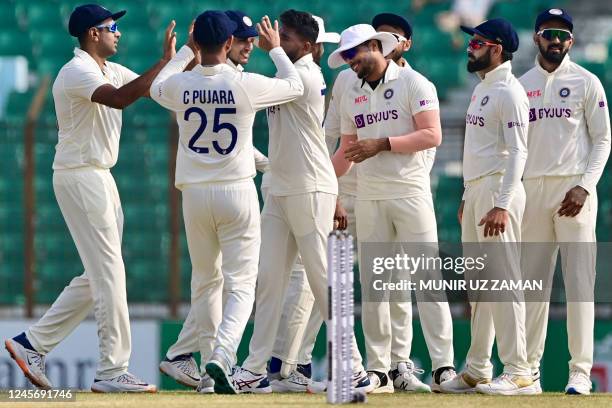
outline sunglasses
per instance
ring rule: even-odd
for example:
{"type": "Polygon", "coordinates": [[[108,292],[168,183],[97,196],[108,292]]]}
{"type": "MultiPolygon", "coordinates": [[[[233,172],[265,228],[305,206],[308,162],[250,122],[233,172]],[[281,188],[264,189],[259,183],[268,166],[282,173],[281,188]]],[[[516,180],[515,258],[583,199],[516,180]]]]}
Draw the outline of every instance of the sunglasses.
{"type": "Polygon", "coordinates": [[[113,33],[117,32],[118,28],[117,23],[115,22],[113,22],[106,25],[95,26],[95,28],[100,29],[107,28],[109,32],[113,33]]]}
{"type": "Polygon", "coordinates": [[[340,53],[340,55],[344,61],[349,61],[353,59],[357,54],[359,45],[352,48],[345,50],[340,53]]]}
{"type": "Polygon", "coordinates": [[[573,39],[573,35],[570,31],[562,29],[543,29],[536,34],[549,41],[553,41],[555,37],[558,38],[560,42],[564,42],[573,39]]]}
{"type": "Polygon", "coordinates": [[[478,50],[484,46],[490,46],[499,45],[498,43],[483,41],[476,39],[471,39],[468,44],[468,47],[472,49],[473,50],[478,50]]]}

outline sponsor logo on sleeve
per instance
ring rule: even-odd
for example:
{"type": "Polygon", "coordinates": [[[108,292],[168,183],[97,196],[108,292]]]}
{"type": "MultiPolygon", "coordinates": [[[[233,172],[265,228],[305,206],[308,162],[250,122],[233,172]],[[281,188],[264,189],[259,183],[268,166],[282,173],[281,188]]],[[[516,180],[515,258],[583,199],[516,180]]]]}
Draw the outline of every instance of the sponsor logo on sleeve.
{"type": "Polygon", "coordinates": [[[433,99],[424,99],[419,101],[419,106],[422,107],[423,107],[435,104],[436,101],[433,99]]]}
{"type": "Polygon", "coordinates": [[[510,129],[514,127],[524,127],[524,124],[519,122],[513,121],[511,121],[507,123],[508,128],[510,129]]]}
{"type": "Polygon", "coordinates": [[[606,105],[604,101],[602,100],[603,101],[599,101],[599,107],[604,108],[606,105]]]}
{"type": "Polygon", "coordinates": [[[356,115],[354,119],[356,127],[359,129],[365,127],[365,122],[363,113],[358,115],[356,115]]]}

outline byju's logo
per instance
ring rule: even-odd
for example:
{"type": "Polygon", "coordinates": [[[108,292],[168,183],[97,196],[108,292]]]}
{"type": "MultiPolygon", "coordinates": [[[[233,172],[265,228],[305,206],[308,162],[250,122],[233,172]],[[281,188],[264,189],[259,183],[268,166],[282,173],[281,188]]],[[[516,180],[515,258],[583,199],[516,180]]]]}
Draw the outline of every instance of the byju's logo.
{"type": "Polygon", "coordinates": [[[536,121],[537,119],[536,113],[536,109],[535,108],[531,108],[529,112],[529,121],[532,122],[536,121]]]}
{"type": "Polygon", "coordinates": [[[358,128],[362,128],[365,127],[365,122],[363,113],[358,115],[356,115],[354,119],[356,127],[358,128]]]}

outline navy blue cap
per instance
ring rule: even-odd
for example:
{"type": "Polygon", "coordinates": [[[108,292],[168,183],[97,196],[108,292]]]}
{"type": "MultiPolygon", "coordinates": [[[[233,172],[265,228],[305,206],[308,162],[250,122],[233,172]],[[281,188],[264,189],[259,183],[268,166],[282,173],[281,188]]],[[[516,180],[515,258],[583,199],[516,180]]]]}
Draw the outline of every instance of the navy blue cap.
{"type": "Polygon", "coordinates": [[[404,37],[407,39],[410,39],[412,35],[412,27],[408,21],[402,16],[390,13],[380,13],[373,18],[371,25],[376,29],[382,25],[388,25],[402,29],[405,33],[404,37]]]}
{"type": "Polygon", "coordinates": [[[244,39],[258,36],[258,32],[255,27],[250,17],[241,11],[237,10],[228,10],[224,12],[229,18],[237,24],[237,28],[233,34],[236,37],[244,39]]]}
{"type": "Polygon", "coordinates": [[[519,45],[519,39],[517,34],[510,22],[502,18],[496,18],[488,20],[473,28],[461,25],[461,30],[468,34],[473,35],[477,34],[487,39],[501,44],[504,50],[513,54],[518,49],[519,45]]]}
{"type": "Polygon", "coordinates": [[[79,37],[90,28],[109,18],[110,18],[116,21],[121,17],[126,14],[125,10],[114,13],[110,12],[108,9],[96,4],[87,4],[85,5],[77,6],[73,11],[70,16],[68,27],[70,34],[75,37],[79,37]]]}
{"type": "Polygon", "coordinates": [[[228,17],[224,11],[209,10],[201,14],[196,18],[193,31],[193,36],[196,43],[203,45],[216,45],[224,43],[227,39],[231,37],[237,28],[237,24],[228,17]]]}
{"type": "Polygon", "coordinates": [[[572,18],[564,9],[558,8],[552,8],[544,11],[539,14],[536,19],[535,26],[535,31],[538,32],[541,25],[546,22],[552,20],[557,20],[565,22],[569,26],[569,30],[573,32],[573,22],[572,18]]]}

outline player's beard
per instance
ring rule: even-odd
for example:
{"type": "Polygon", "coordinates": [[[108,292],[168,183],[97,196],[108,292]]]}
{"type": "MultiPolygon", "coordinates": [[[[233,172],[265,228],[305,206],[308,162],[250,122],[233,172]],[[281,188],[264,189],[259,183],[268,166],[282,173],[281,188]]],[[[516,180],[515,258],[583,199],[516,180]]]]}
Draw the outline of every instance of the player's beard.
{"type": "Polygon", "coordinates": [[[491,50],[489,47],[488,51],[479,58],[472,60],[471,61],[468,56],[467,70],[471,73],[476,72],[483,70],[487,68],[491,65],[491,50]]]}
{"type": "Polygon", "coordinates": [[[550,63],[555,64],[560,64],[568,52],[570,47],[565,47],[561,44],[557,45],[556,44],[552,44],[545,48],[542,44],[538,43],[538,47],[541,55],[543,59],[550,63]],[[556,48],[562,52],[556,53],[551,51],[556,48]]]}

